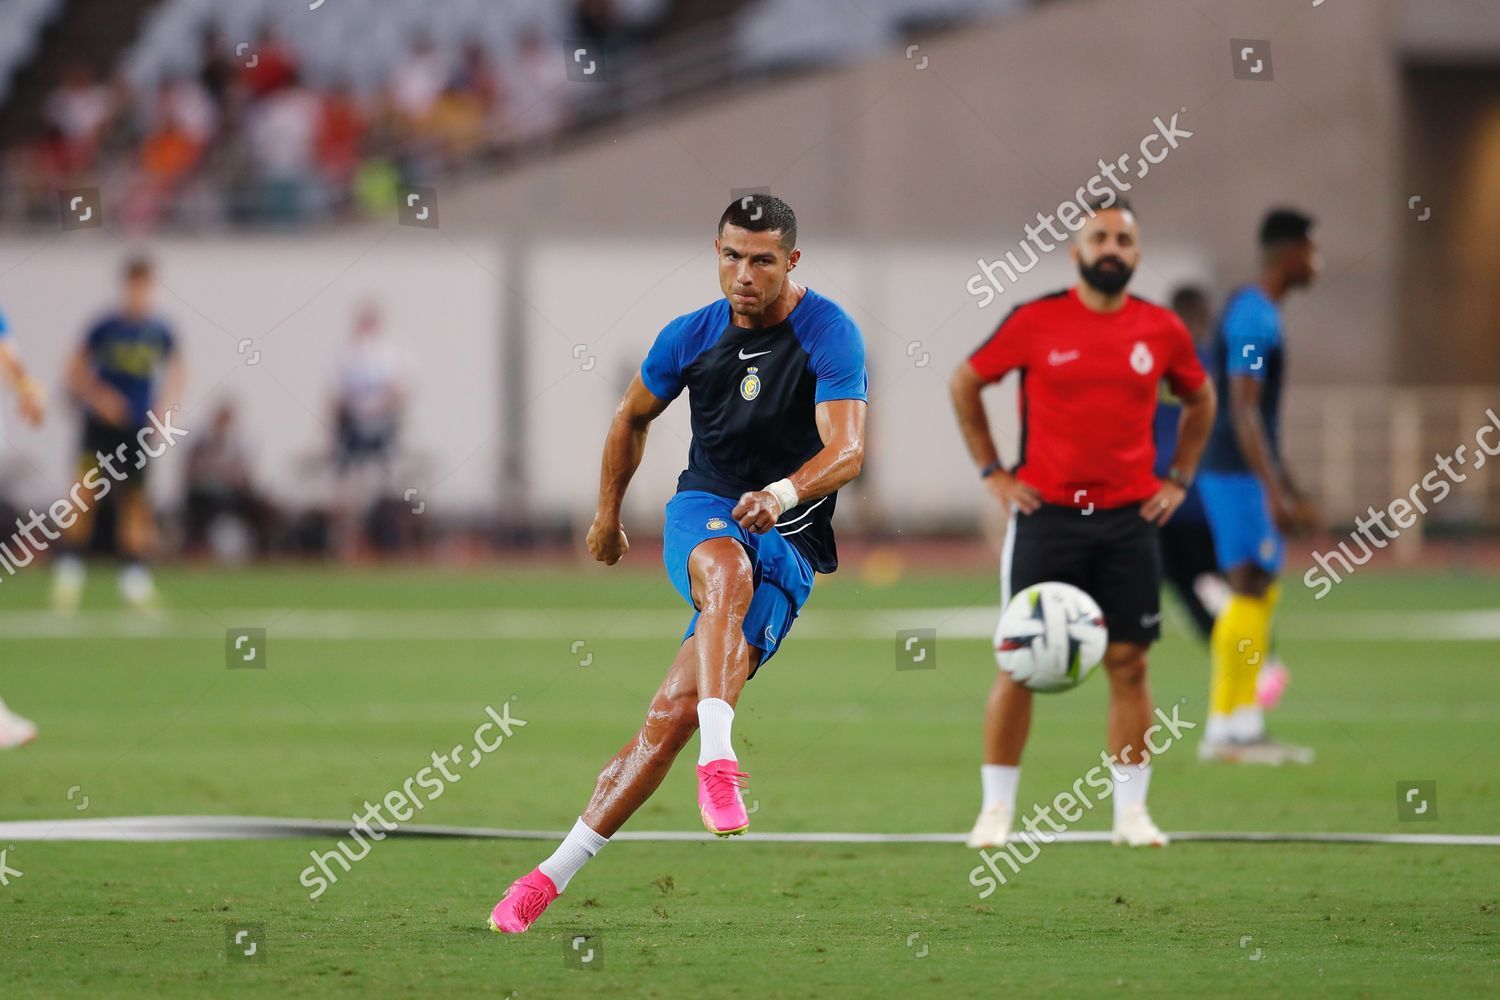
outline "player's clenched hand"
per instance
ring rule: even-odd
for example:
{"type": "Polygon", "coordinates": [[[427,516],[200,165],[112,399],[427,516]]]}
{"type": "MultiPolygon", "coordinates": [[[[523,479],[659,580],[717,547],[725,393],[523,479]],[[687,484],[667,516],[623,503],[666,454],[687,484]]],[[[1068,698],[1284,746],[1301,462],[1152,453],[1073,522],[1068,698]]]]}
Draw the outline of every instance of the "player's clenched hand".
{"type": "Polygon", "coordinates": [[[780,502],[773,494],[767,491],[751,491],[743,494],[732,511],[732,515],[741,527],[755,533],[765,533],[773,527],[782,513],[780,502]]]}
{"type": "Polygon", "coordinates": [[[622,526],[617,519],[602,520],[597,516],[592,523],[586,538],[587,547],[595,559],[609,565],[617,563],[629,550],[629,542],[622,526]]]}
{"type": "Polygon", "coordinates": [[[124,427],[130,422],[130,402],[122,393],[110,386],[100,385],[87,401],[88,407],[102,420],[111,426],[124,427]]]}
{"type": "Polygon", "coordinates": [[[23,420],[34,426],[41,425],[45,412],[45,395],[40,385],[33,380],[27,378],[22,384],[19,394],[19,408],[23,420]]]}
{"type": "Polygon", "coordinates": [[[1186,497],[1186,490],[1176,482],[1163,481],[1158,491],[1141,505],[1140,512],[1142,517],[1148,521],[1158,525],[1164,525],[1182,504],[1186,497]]]}
{"type": "Polygon", "coordinates": [[[987,477],[984,481],[990,491],[1002,505],[1009,509],[1013,508],[1024,514],[1030,514],[1041,506],[1041,494],[1032,486],[1020,480],[1007,471],[999,470],[987,477]]]}

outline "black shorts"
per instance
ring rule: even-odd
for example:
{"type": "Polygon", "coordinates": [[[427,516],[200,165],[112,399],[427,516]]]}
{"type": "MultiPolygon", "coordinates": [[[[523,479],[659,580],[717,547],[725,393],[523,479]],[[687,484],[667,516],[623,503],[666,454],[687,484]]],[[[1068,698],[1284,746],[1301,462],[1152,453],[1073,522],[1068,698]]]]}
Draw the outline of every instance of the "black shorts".
{"type": "Polygon", "coordinates": [[[77,474],[81,478],[100,464],[98,455],[102,454],[110,460],[110,466],[117,475],[109,475],[106,480],[123,491],[144,486],[150,462],[143,459],[140,441],[142,428],[133,426],[119,427],[107,424],[91,417],[85,417],[77,474]]]}
{"type": "Polygon", "coordinates": [[[1003,549],[1001,568],[1002,607],[1008,604],[1012,595],[1033,584],[1049,581],[1068,583],[1086,591],[1103,610],[1110,642],[1150,643],[1160,637],[1160,604],[1161,558],[1156,526],[1141,517],[1139,505],[1110,509],[1097,509],[1088,515],[1075,508],[1045,504],[1032,514],[1013,514],[1003,549]]]}

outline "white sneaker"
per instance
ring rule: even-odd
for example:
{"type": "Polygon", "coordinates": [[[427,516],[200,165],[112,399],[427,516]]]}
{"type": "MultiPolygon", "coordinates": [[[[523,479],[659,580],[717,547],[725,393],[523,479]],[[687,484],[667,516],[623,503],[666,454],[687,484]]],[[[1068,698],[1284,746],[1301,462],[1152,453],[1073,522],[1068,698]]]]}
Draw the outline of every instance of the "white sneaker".
{"type": "Polygon", "coordinates": [[[1003,803],[996,803],[982,810],[966,841],[966,847],[973,849],[996,848],[1003,846],[1008,838],[1012,822],[1012,810],[1003,803]]]}
{"type": "Polygon", "coordinates": [[[1284,764],[1311,764],[1316,754],[1311,747],[1282,743],[1265,736],[1259,739],[1246,741],[1228,740],[1200,741],[1196,752],[1200,760],[1272,766],[1280,766],[1284,764]]]}
{"type": "Polygon", "coordinates": [[[36,725],[29,720],[12,712],[0,700],[0,749],[11,749],[26,745],[36,739],[38,731],[36,725]]]}
{"type": "Polygon", "coordinates": [[[1112,836],[1112,843],[1116,845],[1161,847],[1169,844],[1169,838],[1153,822],[1144,805],[1140,804],[1133,804],[1126,807],[1123,814],[1115,825],[1112,836]]]}
{"type": "Polygon", "coordinates": [[[122,570],[119,577],[119,590],[122,599],[131,609],[149,611],[157,609],[156,591],[151,571],[143,565],[131,565],[122,570]]]}
{"type": "Polygon", "coordinates": [[[63,556],[58,559],[54,566],[51,596],[51,606],[56,613],[69,614],[76,611],[81,603],[86,577],[86,568],[82,560],[75,556],[63,556]]]}

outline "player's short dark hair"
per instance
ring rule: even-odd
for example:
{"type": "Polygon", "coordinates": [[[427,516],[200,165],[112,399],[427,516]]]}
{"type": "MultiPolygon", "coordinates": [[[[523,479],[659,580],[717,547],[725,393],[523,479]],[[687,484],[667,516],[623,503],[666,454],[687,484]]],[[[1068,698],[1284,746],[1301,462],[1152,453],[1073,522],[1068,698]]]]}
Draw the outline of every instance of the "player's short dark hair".
{"type": "Polygon", "coordinates": [[[1202,288],[1192,285],[1185,285],[1177,287],[1172,293],[1170,299],[1170,305],[1173,312],[1178,313],[1195,309],[1207,311],[1209,307],[1209,299],[1207,294],[1202,288]]]}
{"type": "Polygon", "coordinates": [[[126,259],[123,271],[123,275],[127,281],[132,281],[150,277],[154,274],[155,269],[153,261],[145,255],[132,255],[126,259]]]}
{"type": "Polygon", "coordinates": [[[1262,249],[1269,249],[1286,243],[1307,241],[1315,220],[1307,214],[1293,208],[1279,207],[1269,210],[1262,221],[1259,233],[1259,243],[1262,249]]]}
{"type": "Polygon", "coordinates": [[[1108,199],[1102,196],[1088,199],[1083,204],[1091,217],[1108,210],[1121,210],[1135,215],[1136,213],[1130,201],[1116,193],[1112,199],[1108,199]]]}
{"type": "Polygon", "coordinates": [[[789,251],[797,246],[797,218],[792,208],[779,198],[769,194],[753,193],[734,200],[724,212],[720,219],[717,232],[722,234],[725,225],[732,225],[753,232],[779,232],[781,246],[789,251]]]}

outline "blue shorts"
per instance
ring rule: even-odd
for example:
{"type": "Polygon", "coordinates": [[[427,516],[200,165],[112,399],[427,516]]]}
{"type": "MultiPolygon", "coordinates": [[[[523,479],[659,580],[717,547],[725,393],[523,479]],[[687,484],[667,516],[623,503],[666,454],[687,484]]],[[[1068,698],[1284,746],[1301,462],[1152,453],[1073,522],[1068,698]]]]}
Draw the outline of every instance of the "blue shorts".
{"type": "Polygon", "coordinates": [[[1220,570],[1226,572],[1241,565],[1253,564],[1274,575],[1281,569],[1284,557],[1284,541],[1275,524],[1263,486],[1255,475],[1246,473],[1203,471],[1196,480],[1213,535],[1216,555],[1220,570]]]}
{"type": "MultiPolygon", "coordinates": [[[[671,584],[689,604],[693,604],[688,559],[698,544],[710,538],[731,536],[743,544],[753,567],[755,590],[742,627],[747,643],[762,651],[760,665],[772,658],[812,591],[815,573],[802,553],[774,529],[760,535],[742,529],[731,516],[736,500],[701,491],[685,491],[675,494],[666,506],[663,558],[671,584]]],[[[698,617],[696,610],[683,637],[684,641],[694,633],[698,617]]]]}

